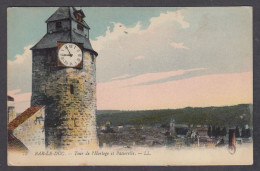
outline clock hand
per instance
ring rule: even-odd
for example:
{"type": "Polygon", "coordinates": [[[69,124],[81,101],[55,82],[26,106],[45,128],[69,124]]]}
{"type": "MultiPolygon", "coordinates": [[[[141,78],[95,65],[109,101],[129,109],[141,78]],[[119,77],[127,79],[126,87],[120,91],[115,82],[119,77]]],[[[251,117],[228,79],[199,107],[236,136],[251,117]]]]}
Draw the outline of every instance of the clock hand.
{"type": "Polygon", "coordinates": [[[69,53],[69,56],[72,57],[72,55],[69,50],[67,46],[65,46],[65,47],[69,53]]]}

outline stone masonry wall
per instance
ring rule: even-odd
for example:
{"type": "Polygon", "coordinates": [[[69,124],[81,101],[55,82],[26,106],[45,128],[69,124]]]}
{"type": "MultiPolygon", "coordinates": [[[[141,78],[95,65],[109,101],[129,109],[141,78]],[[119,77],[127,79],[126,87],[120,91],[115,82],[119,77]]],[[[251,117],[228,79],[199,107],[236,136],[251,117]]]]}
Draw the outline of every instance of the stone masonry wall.
{"type": "Polygon", "coordinates": [[[16,115],[15,111],[15,107],[13,106],[8,106],[8,123],[10,123],[14,118],[15,120],[16,115]]]}
{"type": "Polygon", "coordinates": [[[83,69],[69,68],[60,68],[56,67],[57,61],[56,49],[46,50],[46,53],[42,52],[34,53],[33,61],[35,66],[33,68],[33,82],[32,105],[46,105],[46,118],[45,122],[46,140],[46,146],[50,149],[73,149],[75,148],[80,149],[97,148],[98,144],[96,128],[96,117],[95,113],[96,109],[96,57],[88,51],[84,51],[83,58],[83,69]]]}
{"type": "Polygon", "coordinates": [[[36,150],[44,150],[45,148],[45,136],[44,123],[45,111],[44,107],[43,107],[32,116],[29,118],[15,129],[13,132],[14,136],[21,140],[22,142],[30,151],[35,149],[36,150]]]}
{"type": "Polygon", "coordinates": [[[33,62],[32,69],[32,87],[31,106],[43,105],[48,104],[50,103],[47,100],[45,91],[46,87],[46,80],[49,76],[49,75],[57,70],[56,66],[57,60],[54,56],[56,51],[56,49],[42,49],[40,50],[33,50],[32,54],[32,64],[33,62]]]}

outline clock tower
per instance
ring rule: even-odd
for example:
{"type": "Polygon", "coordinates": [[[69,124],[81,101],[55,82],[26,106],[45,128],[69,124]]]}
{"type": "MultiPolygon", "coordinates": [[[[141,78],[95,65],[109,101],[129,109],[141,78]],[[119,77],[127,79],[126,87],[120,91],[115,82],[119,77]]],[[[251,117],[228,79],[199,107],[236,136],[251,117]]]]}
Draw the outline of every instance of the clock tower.
{"type": "Polygon", "coordinates": [[[31,48],[32,52],[32,89],[31,106],[46,105],[45,130],[45,144],[48,149],[89,149],[98,148],[98,143],[96,125],[96,58],[98,54],[93,49],[89,40],[89,32],[90,28],[84,20],[85,16],[82,10],[78,10],[73,7],[59,7],[57,11],[46,20],[47,28],[47,32],[37,44],[31,48]]]}

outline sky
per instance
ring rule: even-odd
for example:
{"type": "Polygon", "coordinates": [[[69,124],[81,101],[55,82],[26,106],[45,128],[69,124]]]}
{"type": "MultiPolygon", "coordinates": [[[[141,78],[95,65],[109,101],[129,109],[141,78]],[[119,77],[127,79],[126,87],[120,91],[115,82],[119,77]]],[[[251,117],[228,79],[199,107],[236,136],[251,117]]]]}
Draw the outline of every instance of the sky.
{"type": "MultiPolygon", "coordinates": [[[[253,68],[252,39],[252,7],[204,7],[182,8],[130,7],[126,8],[96,7],[81,7],[86,16],[85,20],[90,27],[90,38],[93,48],[98,52],[97,65],[97,109],[140,110],[178,108],[190,106],[195,107],[232,105],[243,103],[253,103],[253,68]]],[[[30,105],[31,87],[31,53],[30,48],[40,40],[46,33],[46,19],[58,9],[46,7],[23,8],[8,8],[8,94],[15,98],[17,112],[21,112],[30,105]]]]}

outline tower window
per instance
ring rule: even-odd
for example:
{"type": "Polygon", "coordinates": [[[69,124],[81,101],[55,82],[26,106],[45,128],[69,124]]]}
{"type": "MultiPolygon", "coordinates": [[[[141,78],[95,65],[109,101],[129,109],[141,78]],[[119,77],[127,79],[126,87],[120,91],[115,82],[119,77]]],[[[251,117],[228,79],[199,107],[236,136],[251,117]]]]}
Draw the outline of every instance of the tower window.
{"type": "Polygon", "coordinates": [[[77,24],[77,28],[78,30],[83,31],[84,30],[83,26],[82,26],[79,24],[77,24]]]}
{"type": "Polygon", "coordinates": [[[70,93],[73,94],[74,94],[74,89],[73,85],[70,85],[70,93]]]}
{"type": "Polygon", "coordinates": [[[77,21],[82,22],[83,20],[82,15],[79,13],[77,13],[76,16],[77,21]]]}
{"type": "Polygon", "coordinates": [[[62,26],[61,22],[56,22],[56,28],[61,28],[62,26]]]}

